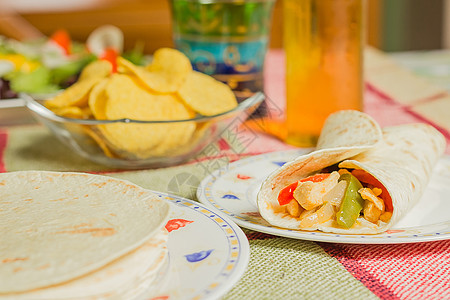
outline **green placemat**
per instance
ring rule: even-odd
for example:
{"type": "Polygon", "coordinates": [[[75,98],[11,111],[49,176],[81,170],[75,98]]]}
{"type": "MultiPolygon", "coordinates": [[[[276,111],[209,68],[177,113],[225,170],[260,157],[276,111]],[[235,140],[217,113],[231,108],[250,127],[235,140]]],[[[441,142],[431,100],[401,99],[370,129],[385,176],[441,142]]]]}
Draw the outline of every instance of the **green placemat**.
{"type": "MultiPolygon", "coordinates": [[[[274,237],[248,230],[244,230],[249,239],[251,253],[249,265],[245,273],[232,290],[224,296],[224,299],[372,299],[377,298],[365,286],[351,275],[338,261],[327,254],[317,243],[278,237],[274,237]]],[[[229,159],[225,157],[209,160],[202,160],[175,167],[156,169],[125,171],[118,172],[100,165],[91,162],[73,153],[42,126],[21,126],[8,129],[8,138],[4,158],[7,171],[31,170],[78,171],[98,172],[114,177],[128,180],[145,188],[178,195],[189,199],[196,200],[196,189],[201,180],[211,172],[229,163],[229,159]]]]}

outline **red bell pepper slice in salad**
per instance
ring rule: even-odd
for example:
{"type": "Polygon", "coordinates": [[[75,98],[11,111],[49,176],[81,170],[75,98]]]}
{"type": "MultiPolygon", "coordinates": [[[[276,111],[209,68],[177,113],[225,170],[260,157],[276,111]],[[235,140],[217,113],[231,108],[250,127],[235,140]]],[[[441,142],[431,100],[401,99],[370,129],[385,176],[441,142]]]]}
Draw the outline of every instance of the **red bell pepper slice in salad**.
{"type": "Polygon", "coordinates": [[[117,73],[117,59],[119,55],[117,51],[118,50],[116,50],[112,48],[106,48],[100,58],[100,59],[105,60],[111,63],[112,67],[112,73],[117,73]]]}
{"type": "Polygon", "coordinates": [[[66,30],[61,29],[54,32],[49,39],[61,47],[66,55],[72,54],[71,53],[71,40],[70,36],[66,30]]]}

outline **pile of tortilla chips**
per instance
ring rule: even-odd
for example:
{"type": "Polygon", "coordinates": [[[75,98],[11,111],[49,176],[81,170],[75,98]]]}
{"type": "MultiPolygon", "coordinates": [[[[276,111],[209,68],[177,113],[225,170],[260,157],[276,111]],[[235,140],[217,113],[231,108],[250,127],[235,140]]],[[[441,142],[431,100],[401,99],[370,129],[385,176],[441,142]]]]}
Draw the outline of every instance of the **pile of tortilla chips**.
{"type": "MultiPolygon", "coordinates": [[[[46,107],[61,116],[72,118],[106,120],[129,119],[143,121],[159,121],[190,120],[198,114],[208,116],[219,114],[231,110],[237,106],[235,95],[228,86],[205,74],[194,71],[188,58],[179,51],[169,48],[161,48],[155,52],[151,63],[144,67],[136,65],[119,56],[117,60],[117,72],[112,72],[113,68],[110,62],[103,60],[98,60],[88,65],[82,72],[78,81],[63,92],[45,102],[46,107]]],[[[138,159],[165,155],[190,144],[195,137],[196,130],[200,129],[194,121],[151,124],[121,122],[85,127],[85,131],[93,138],[108,156],[125,158],[138,159]]]]}

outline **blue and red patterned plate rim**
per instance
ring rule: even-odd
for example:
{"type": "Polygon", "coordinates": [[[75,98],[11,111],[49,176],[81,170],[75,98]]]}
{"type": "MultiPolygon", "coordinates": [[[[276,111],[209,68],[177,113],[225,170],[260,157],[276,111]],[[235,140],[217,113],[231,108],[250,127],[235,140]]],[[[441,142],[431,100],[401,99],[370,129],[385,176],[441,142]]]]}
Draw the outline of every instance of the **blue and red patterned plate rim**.
{"type": "Polygon", "coordinates": [[[168,248],[169,252],[169,270],[162,281],[164,286],[157,294],[149,299],[218,299],[232,288],[243,275],[249,262],[250,252],[248,240],[246,236],[238,226],[221,213],[216,212],[200,203],[174,195],[153,191],[159,197],[171,203],[171,214],[165,227],[169,232],[168,248]]]}
{"type": "Polygon", "coordinates": [[[388,244],[411,243],[450,239],[450,215],[446,212],[450,211],[450,202],[447,198],[450,193],[450,157],[446,156],[438,161],[429,184],[422,198],[410,212],[392,228],[386,232],[374,235],[350,235],[326,233],[318,231],[311,231],[291,230],[269,225],[259,214],[256,203],[256,195],[262,181],[277,168],[300,155],[309,153],[312,149],[295,149],[285,151],[273,152],[246,158],[232,163],[212,173],[203,179],[197,191],[197,198],[201,202],[215,211],[226,215],[239,225],[248,229],[279,236],[321,242],[360,244],[388,244]]]}

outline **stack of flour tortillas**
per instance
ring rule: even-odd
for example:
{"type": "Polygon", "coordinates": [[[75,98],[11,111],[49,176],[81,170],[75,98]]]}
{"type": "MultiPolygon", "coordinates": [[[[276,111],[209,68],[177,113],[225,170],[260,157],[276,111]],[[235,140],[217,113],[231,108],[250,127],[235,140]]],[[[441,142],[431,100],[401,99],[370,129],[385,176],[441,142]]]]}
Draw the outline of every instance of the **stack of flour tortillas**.
{"type": "Polygon", "coordinates": [[[169,212],[169,204],[150,191],[143,189],[128,182],[104,176],[85,174],[29,171],[0,174],[0,299],[131,299],[148,290],[166,266],[168,253],[166,244],[168,236],[165,226],[169,212]]]}

